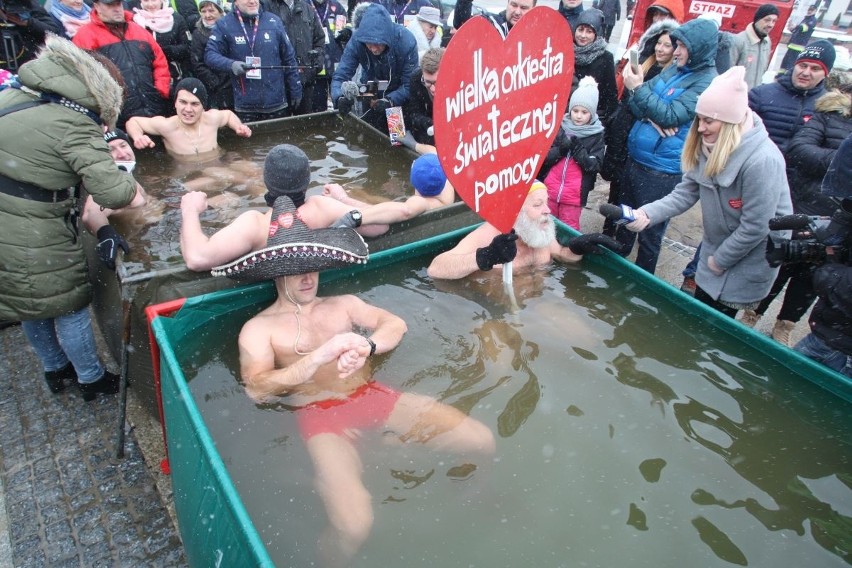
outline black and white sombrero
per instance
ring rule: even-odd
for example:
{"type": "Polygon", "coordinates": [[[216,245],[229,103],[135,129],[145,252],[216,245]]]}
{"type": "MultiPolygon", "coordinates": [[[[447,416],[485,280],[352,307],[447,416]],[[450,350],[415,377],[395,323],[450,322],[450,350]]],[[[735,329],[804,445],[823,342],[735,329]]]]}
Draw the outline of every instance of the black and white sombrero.
{"type": "Polygon", "coordinates": [[[279,196],[274,203],[266,247],[248,254],[228,264],[214,267],[211,272],[213,276],[224,276],[237,280],[251,282],[273,279],[283,276],[295,275],[366,263],[369,257],[368,248],[362,237],[353,229],[346,228],[322,229],[311,229],[302,221],[291,199],[286,196],[279,196]]]}

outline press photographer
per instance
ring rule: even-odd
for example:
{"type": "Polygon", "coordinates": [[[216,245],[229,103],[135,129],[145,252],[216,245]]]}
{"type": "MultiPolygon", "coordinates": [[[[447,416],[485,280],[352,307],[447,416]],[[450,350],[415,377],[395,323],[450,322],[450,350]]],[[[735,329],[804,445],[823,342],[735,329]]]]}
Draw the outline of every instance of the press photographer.
{"type": "Polygon", "coordinates": [[[411,77],[418,65],[417,43],[410,31],[403,26],[392,22],[388,13],[382,5],[372,4],[366,8],[351,39],[347,44],[340,62],[335,70],[331,84],[331,96],[336,108],[344,115],[349,113],[357,100],[370,101],[363,105],[367,111],[361,118],[382,132],[387,133],[387,119],[384,111],[390,107],[405,105],[409,97],[409,88],[411,77]],[[360,76],[355,76],[360,66],[360,76]]]}
{"type": "Polygon", "coordinates": [[[13,72],[17,72],[19,66],[35,57],[38,50],[44,43],[46,33],[50,32],[65,37],[63,25],[55,18],[46,12],[36,0],[0,0],[0,32],[2,36],[3,50],[0,54],[0,68],[6,69],[13,72]]]}
{"type": "Polygon", "coordinates": [[[794,246],[794,254],[801,254],[803,247],[811,257],[825,256],[814,272],[813,281],[814,289],[819,298],[811,313],[809,320],[810,332],[793,349],[848,377],[852,377],[852,261],[848,251],[852,243],[852,189],[849,182],[852,177],[852,136],[843,142],[833,159],[822,185],[822,194],[834,198],[840,205],[824,232],[814,237],[825,247],[817,253],[818,245],[809,244],[804,247],[794,246]]]}

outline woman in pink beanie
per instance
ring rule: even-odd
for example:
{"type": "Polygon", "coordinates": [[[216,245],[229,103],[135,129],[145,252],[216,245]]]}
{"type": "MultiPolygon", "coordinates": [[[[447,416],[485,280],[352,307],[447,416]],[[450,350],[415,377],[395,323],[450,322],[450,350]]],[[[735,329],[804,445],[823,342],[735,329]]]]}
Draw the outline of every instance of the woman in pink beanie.
{"type": "Polygon", "coordinates": [[[792,214],[792,209],[783,156],[771,140],[759,117],[749,109],[744,67],[736,66],[714,79],[697,100],[696,116],[687,135],[681,160],[683,179],[668,196],[636,209],[636,220],[626,227],[637,232],[684,212],[701,200],[704,233],[699,264],[697,269],[695,298],[733,318],[740,309],[754,309],[769,291],[779,269],[770,267],[765,258],[766,238],[789,238],[789,231],[769,231],[768,221],[776,216],[792,214]]]}

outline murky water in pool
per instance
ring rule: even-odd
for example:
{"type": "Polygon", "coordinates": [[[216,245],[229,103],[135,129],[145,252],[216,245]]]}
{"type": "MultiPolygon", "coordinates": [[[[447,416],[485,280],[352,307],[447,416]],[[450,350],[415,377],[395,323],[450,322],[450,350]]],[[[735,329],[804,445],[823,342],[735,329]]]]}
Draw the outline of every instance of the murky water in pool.
{"type": "MultiPolygon", "coordinates": [[[[376,361],[375,378],[398,389],[431,395],[472,415],[494,430],[498,448],[493,458],[473,458],[434,453],[421,447],[387,447],[368,434],[361,444],[365,482],[374,499],[375,526],[355,566],[649,566],[841,566],[852,560],[852,453],[850,407],[758,353],[604,268],[554,267],[551,272],[514,277],[520,310],[511,311],[500,286],[491,281],[433,282],[426,277],[422,258],[322,288],[322,294],[351,292],[404,318],[410,329],[399,348],[376,361]]],[[[209,325],[186,349],[182,366],[219,451],[270,554],[279,566],[316,565],[315,539],[326,523],[326,514],[312,486],[312,468],[289,410],[252,404],[238,383],[236,336],[252,310],[209,325]]]]}
{"type": "Polygon", "coordinates": [[[225,226],[241,213],[252,208],[265,209],[262,169],[266,154],[275,144],[288,143],[299,146],[311,160],[311,193],[321,191],[323,183],[334,182],[345,186],[354,197],[375,202],[410,195],[409,177],[411,158],[403,149],[390,147],[387,140],[374,135],[361,125],[327,115],[304,120],[286,122],[278,131],[265,131],[259,127],[250,139],[221,138],[221,155],[203,160],[176,161],[159,146],[157,151],[137,151],[138,163],[134,175],[154,199],[154,203],[144,210],[117,216],[114,222],[131,244],[132,251],[125,261],[129,275],[183,266],[179,248],[180,213],[179,208],[181,197],[189,188],[208,192],[211,206],[201,217],[204,230],[211,233],[225,226]]]}

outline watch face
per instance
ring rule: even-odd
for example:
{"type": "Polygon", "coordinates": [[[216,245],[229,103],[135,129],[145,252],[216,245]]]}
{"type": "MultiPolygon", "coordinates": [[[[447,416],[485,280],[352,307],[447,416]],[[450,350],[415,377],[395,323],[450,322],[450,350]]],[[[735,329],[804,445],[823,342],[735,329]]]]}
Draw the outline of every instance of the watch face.
{"type": "Polygon", "coordinates": [[[360,211],[354,209],[351,213],[353,220],[355,221],[356,227],[360,227],[362,219],[362,215],[360,211]]]}

